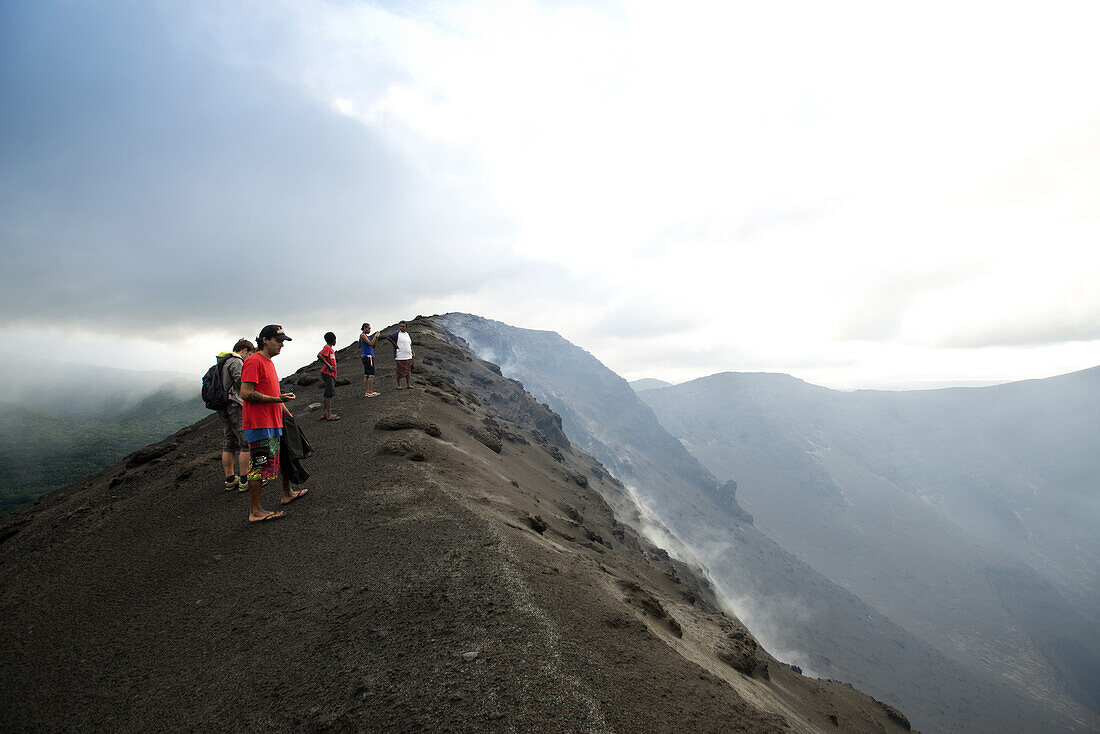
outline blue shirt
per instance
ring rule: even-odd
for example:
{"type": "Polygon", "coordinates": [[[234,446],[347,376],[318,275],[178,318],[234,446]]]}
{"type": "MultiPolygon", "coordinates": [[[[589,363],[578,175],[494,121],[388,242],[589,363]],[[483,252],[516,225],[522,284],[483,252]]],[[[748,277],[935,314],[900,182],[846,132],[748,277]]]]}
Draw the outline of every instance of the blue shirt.
{"type": "Polygon", "coordinates": [[[248,443],[252,443],[283,435],[283,428],[260,428],[258,429],[244,429],[245,439],[248,443]]]}
{"type": "Polygon", "coordinates": [[[374,350],[372,346],[361,339],[360,341],[361,351],[361,357],[364,358],[370,356],[374,356],[374,350]]]}

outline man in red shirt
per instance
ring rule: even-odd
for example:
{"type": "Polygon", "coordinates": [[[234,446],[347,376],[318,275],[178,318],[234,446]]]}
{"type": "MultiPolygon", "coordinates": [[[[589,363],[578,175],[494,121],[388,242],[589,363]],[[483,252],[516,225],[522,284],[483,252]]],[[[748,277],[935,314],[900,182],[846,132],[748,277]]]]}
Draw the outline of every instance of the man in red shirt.
{"type": "MultiPolygon", "coordinates": [[[[257,340],[258,350],[249,356],[242,367],[240,395],[243,401],[243,429],[251,454],[250,467],[247,475],[250,497],[248,521],[257,522],[282,518],[286,513],[264,511],[261,505],[261,490],[263,483],[279,477],[279,453],[283,431],[283,413],[291,414],[285,403],[295,398],[294,393],[281,393],[277,373],[271,359],[281,352],[284,341],[291,340],[278,325],[268,325],[261,330],[257,340]]],[[[281,503],[285,505],[306,494],[307,488],[293,493],[288,478],[283,477],[283,495],[281,503]]]]}
{"type": "Polygon", "coordinates": [[[336,338],[334,332],[327,332],[324,336],[326,344],[317,355],[322,363],[321,371],[324,388],[323,399],[322,419],[330,421],[339,420],[339,416],[332,413],[332,400],[334,396],[335,380],[337,376],[337,365],[335,352],[333,348],[336,342],[336,338]]]}

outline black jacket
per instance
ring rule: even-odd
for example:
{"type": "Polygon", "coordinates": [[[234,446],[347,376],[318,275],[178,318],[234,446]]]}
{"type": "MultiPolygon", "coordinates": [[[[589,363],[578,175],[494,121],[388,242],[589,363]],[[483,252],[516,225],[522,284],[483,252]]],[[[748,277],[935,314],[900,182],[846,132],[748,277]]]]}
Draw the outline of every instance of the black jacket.
{"type": "Polygon", "coordinates": [[[280,472],[287,476],[292,484],[302,484],[308,479],[310,475],[301,464],[301,460],[309,458],[313,453],[313,449],[292,416],[283,414],[283,433],[280,449],[280,472]]]}

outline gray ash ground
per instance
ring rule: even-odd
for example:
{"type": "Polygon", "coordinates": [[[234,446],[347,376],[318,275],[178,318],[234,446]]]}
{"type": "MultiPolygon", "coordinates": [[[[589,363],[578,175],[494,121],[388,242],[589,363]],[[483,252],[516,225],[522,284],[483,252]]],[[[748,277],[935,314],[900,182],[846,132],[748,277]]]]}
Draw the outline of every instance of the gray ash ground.
{"type": "MultiPolygon", "coordinates": [[[[219,431],[215,416],[0,521],[2,716],[4,730],[213,730],[533,732],[661,732],[906,731],[903,716],[842,683],[804,678],[761,650],[740,623],[722,612],[706,582],[615,519],[606,500],[623,507],[624,489],[593,459],[568,443],[557,417],[492,366],[455,347],[430,318],[411,323],[417,353],[416,390],[395,390],[390,350],[379,349],[379,398],[363,399],[357,348],[339,351],[339,373],[351,383],[337,388],[338,422],[322,422],[304,408],[320,395],[313,365],[285,378],[285,387],[299,393],[293,410],[314,446],[308,496],[290,505],[284,520],[248,525],[246,495],[221,489],[219,431]]],[[[275,508],[280,491],[268,487],[264,506],[275,508]]]]}

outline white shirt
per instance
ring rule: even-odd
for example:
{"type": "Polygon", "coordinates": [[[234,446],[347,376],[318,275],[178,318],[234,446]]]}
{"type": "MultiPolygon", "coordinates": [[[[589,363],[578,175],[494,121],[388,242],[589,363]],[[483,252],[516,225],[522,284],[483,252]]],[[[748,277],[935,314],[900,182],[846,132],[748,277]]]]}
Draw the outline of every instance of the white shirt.
{"type": "Polygon", "coordinates": [[[408,360],[413,359],[411,336],[408,332],[399,332],[397,336],[397,349],[395,359],[400,360],[408,360]]]}

